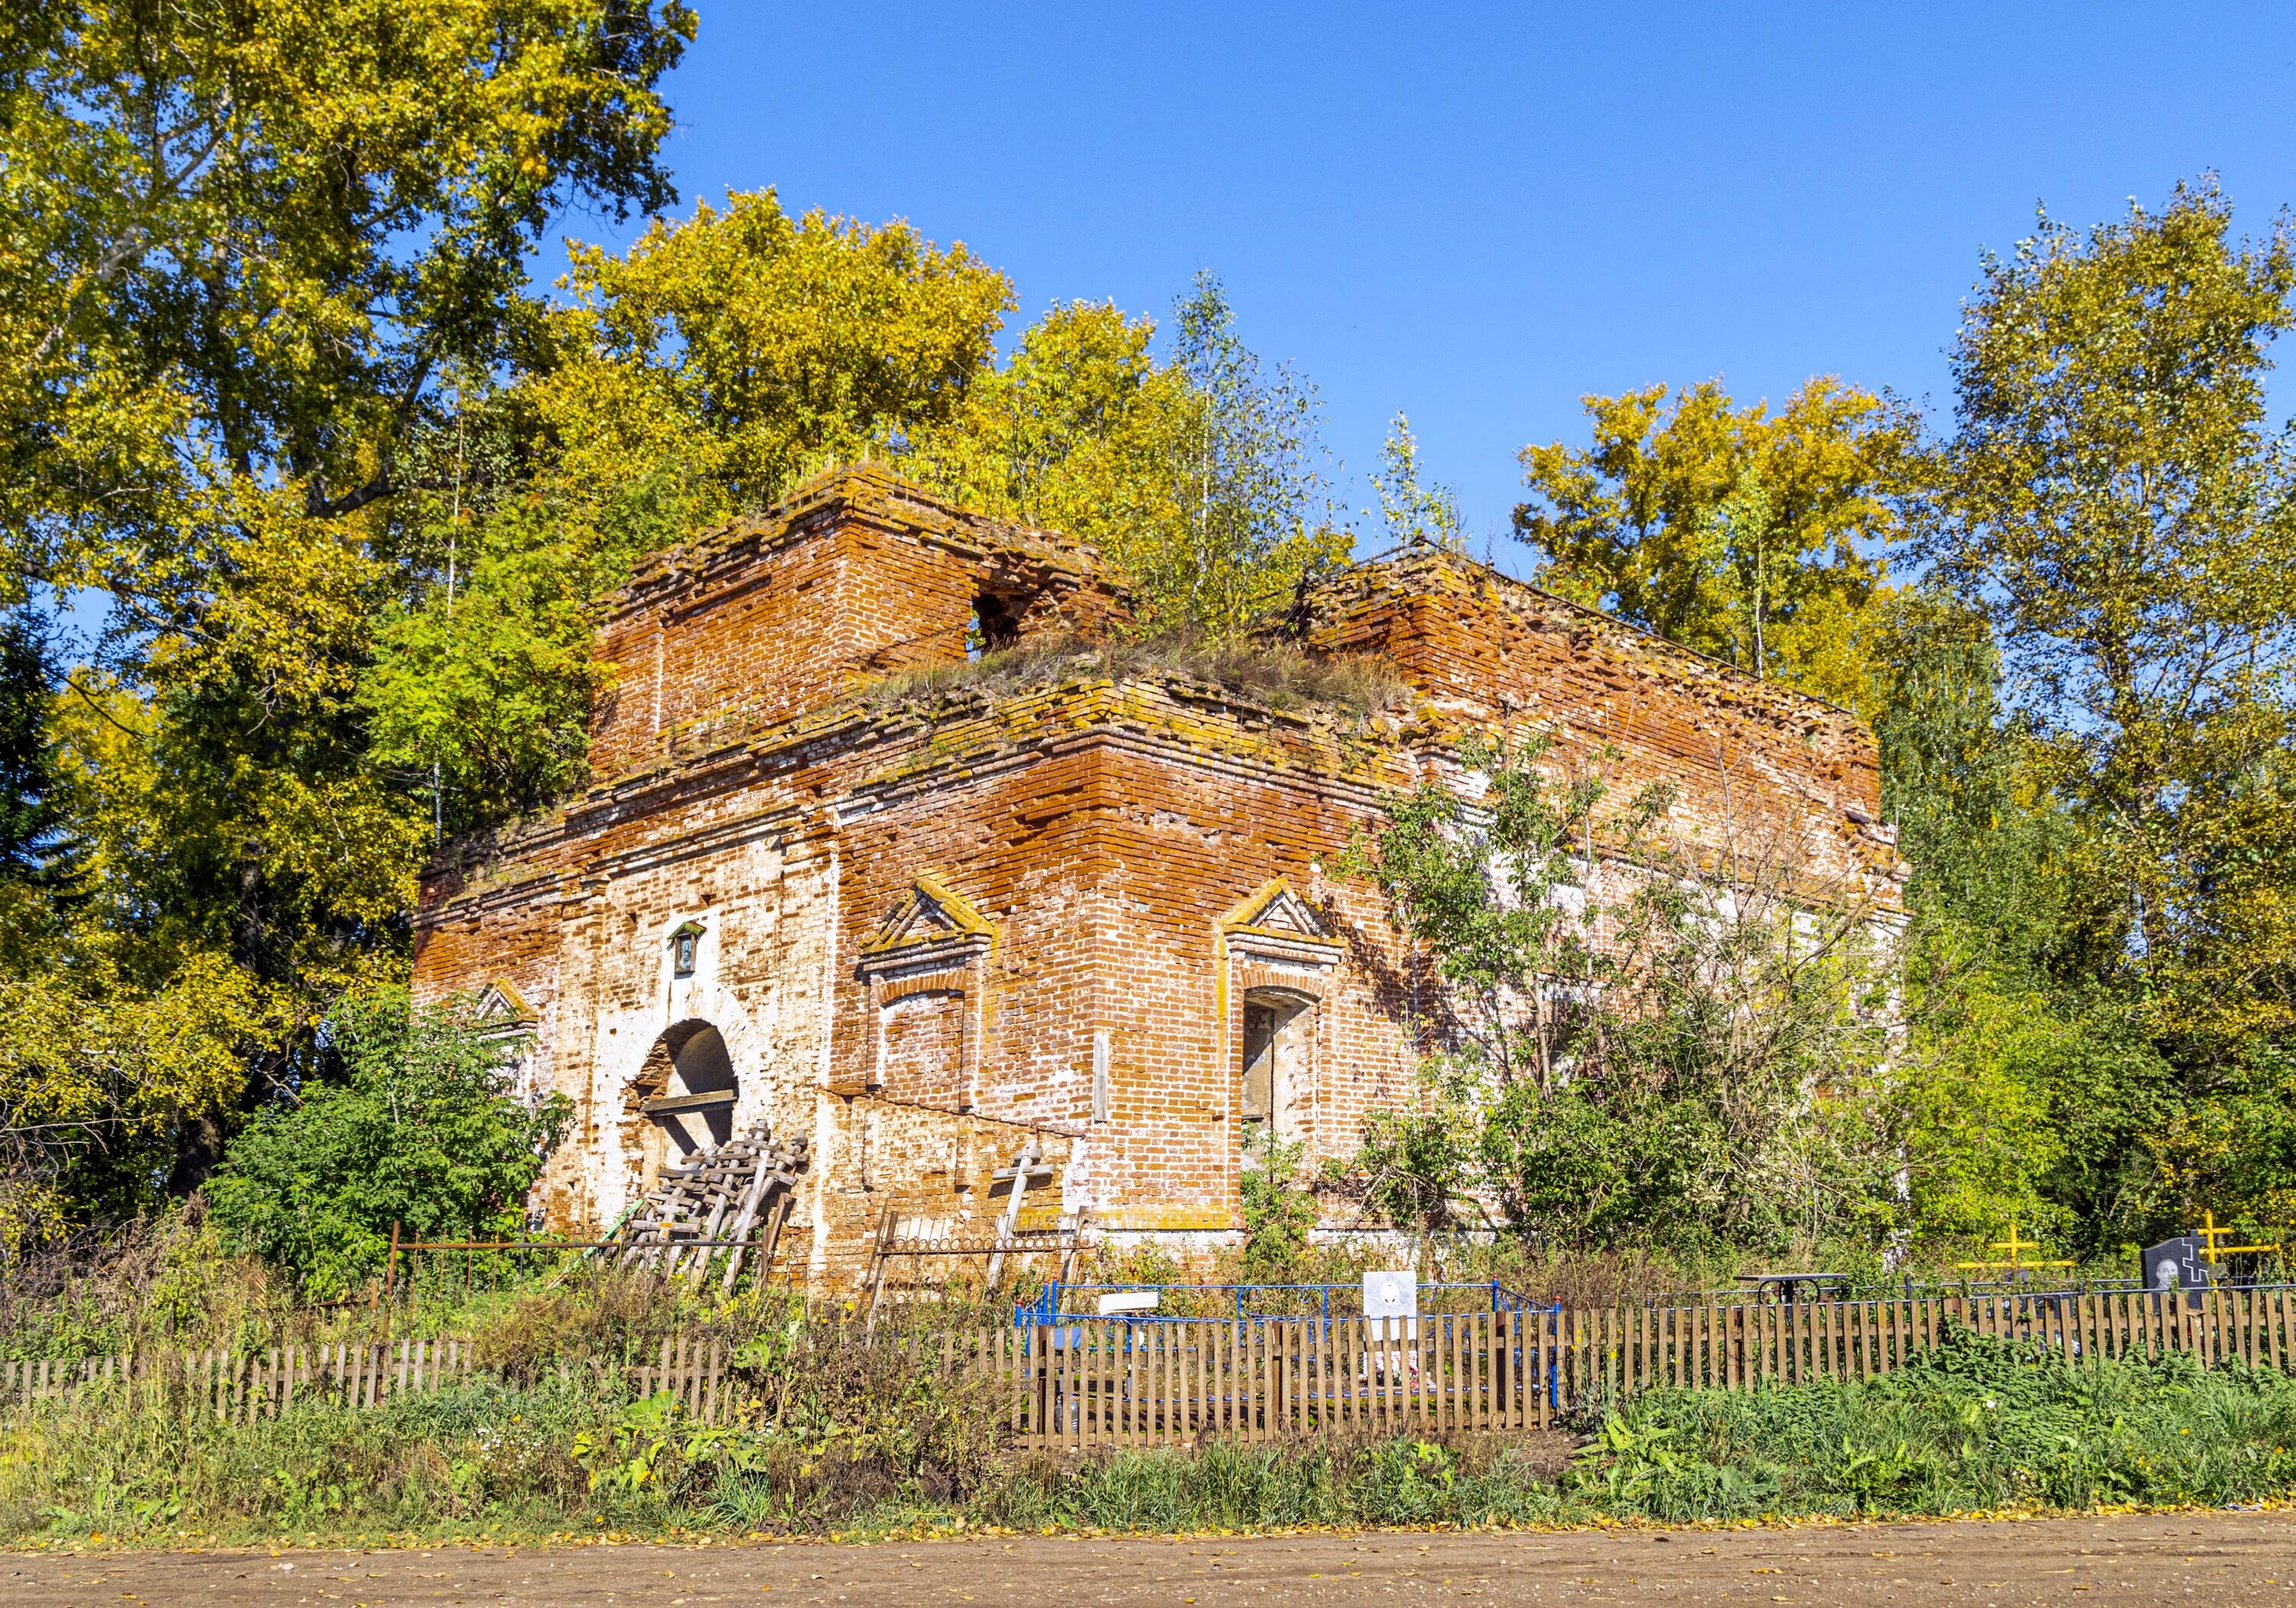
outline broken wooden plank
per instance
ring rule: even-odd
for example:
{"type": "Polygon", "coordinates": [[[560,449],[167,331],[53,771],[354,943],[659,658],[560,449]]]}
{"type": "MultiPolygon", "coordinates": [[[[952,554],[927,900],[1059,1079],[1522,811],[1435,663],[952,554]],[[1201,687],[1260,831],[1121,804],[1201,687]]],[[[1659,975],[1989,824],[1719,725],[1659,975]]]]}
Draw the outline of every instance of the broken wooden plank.
{"type": "Polygon", "coordinates": [[[648,1097],[641,1103],[641,1112],[649,1116],[728,1108],[734,1104],[737,1097],[734,1090],[718,1090],[681,1095],[648,1097]]]}

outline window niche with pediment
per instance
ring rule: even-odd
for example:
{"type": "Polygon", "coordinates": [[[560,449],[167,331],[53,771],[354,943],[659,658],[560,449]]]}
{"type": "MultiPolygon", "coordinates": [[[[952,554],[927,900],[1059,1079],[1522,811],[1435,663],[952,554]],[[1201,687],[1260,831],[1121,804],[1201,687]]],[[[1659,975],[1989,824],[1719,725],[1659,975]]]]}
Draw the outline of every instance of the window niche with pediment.
{"type": "Polygon", "coordinates": [[[504,1087],[524,1104],[534,1105],[544,1096],[537,1075],[537,1035],[540,1018],[512,983],[502,978],[490,980],[479,993],[472,1013],[477,1037],[496,1050],[500,1058],[498,1071],[504,1087]]]}
{"type": "Polygon", "coordinates": [[[975,1108],[979,1071],[979,1019],[983,979],[995,937],[994,926],[939,877],[921,874],[862,948],[858,962],[873,1035],[863,1049],[860,1086],[849,1091],[960,1113],[975,1108]]]}
{"type": "Polygon", "coordinates": [[[1343,948],[1320,913],[1279,876],[1226,914],[1219,924],[1235,1065],[1235,1107],[1240,1119],[1238,1143],[1246,1166],[1265,1158],[1269,1138],[1279,1144],[1300,1143],[1310,1136],[1322,1041],[1327,1030],[1325,1004],[1343,948]]]}

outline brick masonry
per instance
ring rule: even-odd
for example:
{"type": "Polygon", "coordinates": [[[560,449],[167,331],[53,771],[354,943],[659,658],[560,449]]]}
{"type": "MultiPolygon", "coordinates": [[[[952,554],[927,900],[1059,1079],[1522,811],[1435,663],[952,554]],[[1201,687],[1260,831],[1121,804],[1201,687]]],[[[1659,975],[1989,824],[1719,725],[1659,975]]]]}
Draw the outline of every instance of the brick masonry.
{"type": "Polygon", "coordinates": [[[1036,1133],[1061,1181],[1030,1216],[1080,1208],[1103,1234],[1199,1247],[1237,1229],[1248,1005],[1273,1002],[1283,1017],[1276,1122],[1316,1160],[1351,1153],[1366,1112],[1413,1100],[1427,982],[1373,885],[1334,868],[1385,792],[1458,770],[1450,751],[1463,730],[1539,729],[1554,739],[1549,764],[1598,771],[1614,790],[1669,783],[1677,835],[1715,849],[1752,831],[1808,879],[1893,912],[1903,870],[1880,817],[1874,742],[1849,713],[1723,667],[1453,556],[1423,553],[1355,566],[1304,600],[1309,652],[1384,657],[1412,688],[1405,707],[1369,716],[1313,703],[1278,708],[1177,672],[1115,676],[1085,648],[1013,688],[914,673],[964,664],[968,636],[1068,652],[1126,622],[1123,592],[1087,546],[966,514],[869,467],[824,476],[767,514],[706,532],[660,555],[604,607],[597,650],[614,675],[593,723],[594,784],[548,816],[455,849],[426,874],[415,947],[419,997],[496,989],[534,1024],[526,1077],[573,1100],[578,1122],[540,1185],[549,1220],[568,1229],[611,1225],[665,1150],[636,1101],[701,1078],[686,1046],[721,1044],[738,1087],[734,1120],[812,1136],[816,1163],[791,1227],[796,1260],[827,1293],[853,1289],[885,1209],[989,1221],[988,1176],[1036,1133]],[[674,932],[699,927],[691,975],[679,975],[674,932]]]}

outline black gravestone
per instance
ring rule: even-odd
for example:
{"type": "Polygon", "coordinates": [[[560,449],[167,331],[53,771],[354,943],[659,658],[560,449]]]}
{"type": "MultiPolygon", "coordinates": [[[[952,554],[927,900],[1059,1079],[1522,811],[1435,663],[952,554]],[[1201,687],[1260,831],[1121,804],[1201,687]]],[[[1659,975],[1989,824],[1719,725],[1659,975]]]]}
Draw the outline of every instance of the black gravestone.
{"type": "Polygon", "coordinates": [[[2185,1235],[2147,1248],[2143,1253],[2142,1265],[2143,1282],[2146,1290],[2159,1292],[2178,1288],[2190,1292],[2189,1304],[2197,1307],[2200,1303],[2199,1291],[2211,1284],[2210,1272],[2198,1236],[2185,1235]]]}

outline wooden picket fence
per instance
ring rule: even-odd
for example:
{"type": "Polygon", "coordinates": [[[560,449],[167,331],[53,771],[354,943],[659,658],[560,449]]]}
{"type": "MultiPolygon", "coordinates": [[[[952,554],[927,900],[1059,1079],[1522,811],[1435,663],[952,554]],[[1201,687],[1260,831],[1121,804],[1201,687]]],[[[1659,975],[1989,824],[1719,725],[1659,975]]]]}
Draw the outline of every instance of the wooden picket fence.
{"type": "MultiPolygon", "coordinates": [[[[1736,1304],[1431,1314],[1412,1318],[1088,1319],[963,1333],[890,1333],[870,1343],[896,1347],[916,1371],[986,1379],[1004,1434],[1013,1444],[1056,1450],[1187,1443],[1209,1438],[1272,1440],[1321,1435],[1371,1436],[1542,1430],[1578,1406],[1662,1386],[1757,1390],[1809,1381],[1870,1379],[1909,1363],[1957,1326],[2052,1351],[2069,1361],[2185,1352],[2209,1366],[2236,1358],[2252,1366],[2296,1371],[2296,1286],[2158,1294],[2132,1292],[1953,1296],[1792,1304],[1736,1304]]],[[[94,1390],[127,1393],[141,1409],[205,1415],[232,1423],[275,1415],[299,1399],[322,1398],[357,1407],[487,1376],[471,1340],[447,1338],[89,1358],[77,1363],[0,1361],[0,1405],[24,1405],[94,1390]]],[[[746,1397],[724,1340],[668,1339],[650,1362],[595,1368],[640,1397],[669,1391],[695,1422],[736,1423],[746,1397]]]]}
{"type": "Polygon", "coordinates": [[[1542,1430],[1580,1404],[1664,1386],[1751,1391],[1812,1381],[1871,1379],[1912,1361],[1956,1325],[2054,1351],[2070,1362],[2185,1351],[2210,1365],[2236,1358],[2260,1367],[2296,1368],[2296,1288],[2273,1287],[2160,1296],[2139,1292],[1957,1296],[1792,1304],[1726,1304],[1426,1315],[1414,1320],[1279,1318],[1227,1321],[1101,1319],[1039,1326],[1023,1337],[988,1337],[981,1360],[1010,1386],[1006,1431],[1021,1445],[1069,1449],[1193,1441],[1207,1437],[1268,1440],[1333,1433],[1353,1436],[1542,1430]]]}
{"type": "MultiPolygon", "coordinates": [[[[440,1389],[487,1376],[470,1338],[450,1337],[270,1348],[263,1352],[160,1351],[135,1358],[110,1356],[62,1364],[52,1359],[0,1360],[0,1405],[30,1403],[97,1390],[117,1391],[163,1410],[200,1413],[230,1423],[275,1416],[300,1399],[331,1399],[355,1407],[372,1407],[394,1396],[440,1389]]],[[[684,1338],[663,1341],[657,1360],[619,1369],[628,1388],[638,1397],[672,1391],[690,1417],[709,1423],[731,1421],[730,1351],[725,1341],[684,1338]]]]}

